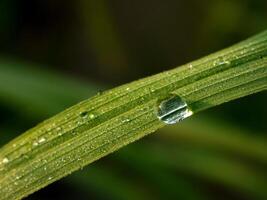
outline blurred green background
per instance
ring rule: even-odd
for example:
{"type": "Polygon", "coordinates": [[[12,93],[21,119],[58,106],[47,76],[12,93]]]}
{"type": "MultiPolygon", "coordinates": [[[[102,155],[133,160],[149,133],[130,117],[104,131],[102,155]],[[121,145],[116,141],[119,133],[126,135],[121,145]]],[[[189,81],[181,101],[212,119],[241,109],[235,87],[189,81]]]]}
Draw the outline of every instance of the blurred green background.
{"type": "MultiPolygon", "coordinates": [[[[156,0],[136,1],[114,0],[39,1],[29,0],[0,0],[0,145],[3,145],[16,136],[47,118],[82,100],[90,97],[100,91],[175,67],[221,49],[242,40],[267,28],[267,0],[261,0],[178,0],[156,0]]],[[[93,164],[37,192],[25,199],[69,199],[97,199],[102,200],[125,199],[129,200],[150,199],[220,200],[227,199],[247,200],[267,199],[267,93],[263,92],[231,102],[198,114],[183,122],[163,129],[100,160],[93,164]]]]}

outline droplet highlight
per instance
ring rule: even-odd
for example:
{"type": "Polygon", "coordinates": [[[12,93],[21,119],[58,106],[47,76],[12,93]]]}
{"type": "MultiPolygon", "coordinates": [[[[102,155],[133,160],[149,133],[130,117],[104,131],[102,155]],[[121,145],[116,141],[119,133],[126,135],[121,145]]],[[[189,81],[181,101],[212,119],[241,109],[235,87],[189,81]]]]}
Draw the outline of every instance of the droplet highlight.
{"type": "Polygon", "coordinates": [[[5,157],[5,159],[4,157],[2,161],[5,165],[6,164],[9,162],[9,159],[5,157]]]}
{"type": "Polygon", "coordinates": [[[161,101],[159,104],[158,108],[157,115],[159,119],[160,120],[167,124],[174,124],[181,121],[186,118],[192,115],[193,113],[190,109],[185,101],[180,97],[176,95],[161,101]]]}
{"type": "Polygon", "coordinates": [[[218,59],[214,61],[214,66],[228,66],[232,63],[228,60],[226,60],[220,57],[218,59]]]}
{"type": "Polygon", "coordinates": [[[43,137],[41,137],[38,141],[39,145],[41,143],[43,143],[47,140],[43,137]]]}
{"type": "Polygon", "coordinates": [[[94,119],[95,117],[96,116],[92,113],[89,114],[89,119],[94,119]]]}

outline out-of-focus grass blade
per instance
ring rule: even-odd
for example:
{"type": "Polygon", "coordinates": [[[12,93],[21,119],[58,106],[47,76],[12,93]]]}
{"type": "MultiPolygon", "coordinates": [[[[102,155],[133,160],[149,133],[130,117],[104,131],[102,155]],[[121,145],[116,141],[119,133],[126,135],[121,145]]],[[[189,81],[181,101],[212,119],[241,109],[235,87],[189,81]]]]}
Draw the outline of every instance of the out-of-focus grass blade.
{"type": "Polygon", "coordinates": [[[177,143],[175,144],[187,143],[192,145],[209,147],[214,150],[227,152],[247,159],[251,159],[251,161],[255,161],[259,163],[267,165],[267,143],[266,138],[261,137],[262,134],[254,134],[245,130],[226,123],[219,120],[212,119],[208,117],[203,116],[202,118],[195,118],[191,120],[186,121],[178,126],[170,127],[166,127],[162,130],[166,133],[162,134],[156,134],[161,140],[174,141],[177,143]]]}
{"type": "Polygon", "coordinates": [[[5,60],[6,59],[0,59],[0,98],[1,102],[13,107],[17,112],[21,111],[25,115],[30,114],[31,116],[41,114],[42,118],[46,117],[61,111],[68,106],[72,105],[97,93],[101,86],[96,87],[93,83],[87,84],[73,80],[71,77],[61,75],[57,72],[44,70],[32,64],[5,60]]]}
{"type": "Polygon", "coordinates": [[[266,186],[267,184],[267,174],[262,170],[258,170],[242,162],[215,152],[208,151],[204,148],[196,148],[189,146],[182,145],[178,146],[174,144],[163,145],[155,142],[153,144],[137,145],[122,151],[117,154],[118,158],[128,164],[128,167],[139,168],[143,168],[141,166],[137,167],[140,160],[149,169],[154,166],[177,170],[181,172],[199,177],[205,180],[209,180],[215,183],[223,185],[229,189],[233,189],[251,196],[264,199],[267,198],[266,186]]]}
{"type": "Polygon", "coordinates": [[[75,188],[76,186],[80,190],[86,193],[88,189],[93,190],[97,194],[104,199],[103,193],[109,196],[109,199],[119,199],[124,200],[122,199],[137,200],[145,200],[150,199],[150,195],[144,190],[137,185],[130,182],[124,177],[120,176],[113,171],[117,170],[111,170],[101,166],[97,165],[95,166],[91,166],[82,173],[81,172],[75,173],[65,180],[65,182],[71,185],[75,188]]]}
{"type": "MultiPolygon", "coordinates": [[[[190,200],[201,199],[206,199],[204,193],[198,188],[194,187],[192,183],[184,178],[177,176],[171,168],[176,167],[172,165],[171,166],[167,163],[164,163],[166,160],[159,157],[157,161],[162,161],[162,164],[155,163],[155,157],[157,157],[157,153],[156,155],[151,148],[146,148],[146,143],[141,143],[136,145],[131,145],[126,148],[121,152],[113,155],[110,157],[112,158],[123,166],[126,164],[126,168],[138,174],[139,174],[147,180],[148,180],[151,187],[156,188],[157,194],[158,192],[159,199],[171,199],[175,197],[179,199],[186,199],[190,200]],[[144,151],[144,154],[141,152],[144,151]],[[149,156],[150,157],[144,157],[149,156]]],[[[157,151],[161,151],[161,149],[157,147],[157,151]]]]}

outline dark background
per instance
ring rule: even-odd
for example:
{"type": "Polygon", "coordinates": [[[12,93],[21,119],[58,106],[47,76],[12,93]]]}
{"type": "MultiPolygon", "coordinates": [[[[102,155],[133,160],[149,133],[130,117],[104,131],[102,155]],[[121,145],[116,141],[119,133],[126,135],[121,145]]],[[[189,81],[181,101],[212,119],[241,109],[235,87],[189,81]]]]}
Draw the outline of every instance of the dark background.
{"type": "MultiPolygon", "coordinates": [[[[105,88],[109,88],[166,70],[196,59],[240,41],[267,28],[267,0],[216,0],[212,1],[184,0],[177,1],[171,0],[162,1],[158,0],[135,1],[115,0],[111,1],[101,0],[54,1],[50,0],[0,0],[0,73],[10,81],[0,81],[0,139],[2,144],[46,118],[83,99],[88,97],[105,88]],[[49,104],[49,98],[45,101],[44,93],[54,88],[46,84],[45,92],[39,89],[37,93],[30,92],[32,88],[36,88],[43,83],[37,76],[43,77],[43,82],[50,82],[48,74],[54,74],[60,80],[73,80],[83,92],[79,92],[75,89],[69,90],[62,85],[66,83],[56,81],[52,84],[59,88],[55,98],[59,105],[53,106],[49,104]],[[23,94],[36,95],[40,100],[40,105],[29,98],[24,99],[27,104],[23,104],[23,94]],[[21,93],[20,97],[16,92],[12,97],[7,86],[13,84],[21,93]],[[31,80],[36,77],[27,87],[20,88],[20,81],[31,80]],[[47,105],[51,110],[43,109],[42,105],[47,105]],[[5,73],[10,70],[12,76],[8,77],[5,73]],[[88,96],[85,92],[88,85],[88,96]],[[41,70],[36,75],[36,69],[41,70]],[[89,93],[89,86],[93,88],[89,93]]],[[[198,174],[178,168],[172,171],[164,170],[168,175],[161,179],[161,170],[150,170],[154,166],[152,161],[145,161],[146,157],[140,158],[130,157],[127,147],[120,155],[120,151],[75,174],[72,178],[65,178],[32,195],[27,199],[137,199],[139,194],[148,199],[180,198],[185,199],[255,199],[260,198],[253,192],[247,191],[246,187],[239,188],[238,184],[225,184],[224,179],[216,180],[210,179],[208,174],[198,174]],[[127,162],[127,156],[131,161],[127,162]]],[[[225,127],[234,126],[233,132],[240,131],[241,137],[259,137],[266,142],[267,124],[266,126],[267,100],[266,91],[212,109],[193,117],[192,121],[204,117],[206,126],[200,128],[205,133],[205,127],[214,126],[214,122],[209,119],[217,119],[223,132],[229,132],[225,127]]],[[[148,143],[155,146],[159,149],[172,146],[179,147],[178,152],[194,149],[197,155],[202,151],[190,143],[184,148],[180,141],[174,142],[167,136],[162,142],[159,136],[151,136],[130,146],[134,152],[148,143]]],[[[267,165],[243,158],[241,165],[256,167],[253,172],[260,168],[265,174],[267,165]]],[[[204,162],[210,162],[202,155],[196,159],[192,158],[191,162],[197,166],[198,159],[204,162]]],[[[228,156],[235,162],[240,160],[240,156],[236,156],[236,152],[231,152],[228,156]]],[[[208,148],[206,143],[202,147],[208,154],[216,150],[208,148]]],[[[217,148],[216,153],[223,151],[217,148]]]]}

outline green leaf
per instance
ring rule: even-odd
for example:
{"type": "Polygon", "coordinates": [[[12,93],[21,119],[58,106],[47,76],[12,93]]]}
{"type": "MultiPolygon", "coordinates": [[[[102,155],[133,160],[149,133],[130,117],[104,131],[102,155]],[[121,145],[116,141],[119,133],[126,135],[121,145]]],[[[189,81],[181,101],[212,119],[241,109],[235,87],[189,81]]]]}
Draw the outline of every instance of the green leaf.
{"type": "Polygon", "coordinates": [[[95,84],[84,84],[80,81],[78,82],[70,77],[61,75],[54,71],[51,72],[43,69],[32,64],[12,61],[4,59],[0,59],[0,94],[1,102],[5,104],[11,105],[15,108],[17,112],[21,112],[25,115],[29,115],[39,117],[50,116],[65,109],[66,107],[76,103],[93,95],[96,94],[101,86],[96,87],[95,84]]]}
{"type": "Polygon", "coordinates": [[[216,120],[205,117],[202,117],[202,119],[197,118],[193,120],[183,122],[179,127],[166,127],[162,130],[165,134],[156,134],[162,142],[167,141],[173,141],[177,144],[189,144],[192,146],[204,147],[223,152],[232,154],[237,155],[243,158],[248,159],[254,162],[262,164],[267,165],[267,143],[265,139],[256,135],[255,137],[255,132],[248,132],[241,128],[226,124],[219,120],[216,120]]]}
{"type": "Polygon", "coordinates": [[[41,188],[102,157],[148,134],[165,125],[162,121],[158,120],[156,113],[159,101],[168,97],[172,94],[178,95],[184,99],[194,113],[249,94],[267,89],[267,31],[234,46],[178,68],[113,89],[78,104],[33,128],[3,147],[0,151],[0,185],[1,199],[20,199],[41,188]]]}
{"type": "MultiPolygon", "coordinates": [[[[228,156],[219,152],[215,152],[209,151],[203,147],[199,148],[192,147],[192,145],[177,144],[169,142],[166,144],[162,144],[162,141],[158,142],[154,141],[143,145],[136,145],[133,147],[122,150],[120,154],[117,154],[118,158],[128,164],[129,169],[134,168],[138,168],[141,172],[146,166],[147,168],[145,176],[150,176],[155,180],[160,178],[165,186],[168,181],[164,181],[164,175],[159,174],[153,169],[167,168],[170,173],[171,169],[187,174],[222,185],[229,189],[234,189],[235,191],[239,191],[245,194],[263,198],[263,199],[267,198],[266,187],[266,179],[267,175],[264,171],[245,164],[240,160],[233,158],[233,156],[228,156]],[[143,164],[143,166],[139,165],[143,164]]],[[[178,185],[177,183],[172,185],[178,185]]]]}

